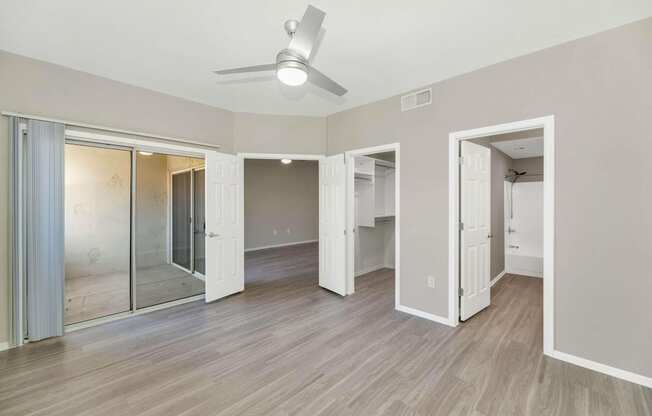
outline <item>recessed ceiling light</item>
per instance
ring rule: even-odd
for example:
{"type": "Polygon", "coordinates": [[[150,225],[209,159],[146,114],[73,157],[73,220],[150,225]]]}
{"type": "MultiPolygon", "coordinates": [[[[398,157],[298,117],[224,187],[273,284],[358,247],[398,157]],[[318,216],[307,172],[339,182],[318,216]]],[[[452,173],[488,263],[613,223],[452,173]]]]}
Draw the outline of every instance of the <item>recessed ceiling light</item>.
{"type": "Polygon", "coordinates": [[[151,156],[154,154],[151,152],[143,151],[139,151],[139,154],[145,156],[151,156]]]}
{"type": "Polygon", "coordinates": [[[285,159],[281,159],[281,163],[287,165],[291,163],[292,163],[292,160],[290,159],[283,158],[285,159]]]}

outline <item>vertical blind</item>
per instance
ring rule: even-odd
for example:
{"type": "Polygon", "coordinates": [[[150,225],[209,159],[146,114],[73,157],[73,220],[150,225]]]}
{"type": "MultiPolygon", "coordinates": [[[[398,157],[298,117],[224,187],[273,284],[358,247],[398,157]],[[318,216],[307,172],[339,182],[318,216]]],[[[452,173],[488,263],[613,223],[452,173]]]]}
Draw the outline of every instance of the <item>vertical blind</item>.
{"type": "Polygon", "coordinates": [[[27,134],[23,134],[19,119],[13,118],[10,123],[12,130],[12,148],[13,160],[12,167],[13,213],[13,236],[14,258],[12,286],[14,294],[13,321],[15,343],[20,344],[25,336],[31,341],[63,335],[64,329],[63,311],[64,307],[64,160],[65,128],[64,124],[27,119],[27,134]]]}

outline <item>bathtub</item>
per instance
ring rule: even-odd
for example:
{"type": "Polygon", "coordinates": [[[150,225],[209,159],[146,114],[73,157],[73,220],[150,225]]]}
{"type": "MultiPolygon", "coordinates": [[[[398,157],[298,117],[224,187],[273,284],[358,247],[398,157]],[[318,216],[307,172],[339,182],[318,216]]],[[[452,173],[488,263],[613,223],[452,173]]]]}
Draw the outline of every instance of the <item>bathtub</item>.
{"type": "Polygon", "coordinates": [[[513,204],[513,218],[509,214],[509,188],[510,184],[506,184],[505,253],[505,269],[506,273],[516,274],[535,277],[543,277],[543,182],[516,182],[512,191],[513,204]]]}

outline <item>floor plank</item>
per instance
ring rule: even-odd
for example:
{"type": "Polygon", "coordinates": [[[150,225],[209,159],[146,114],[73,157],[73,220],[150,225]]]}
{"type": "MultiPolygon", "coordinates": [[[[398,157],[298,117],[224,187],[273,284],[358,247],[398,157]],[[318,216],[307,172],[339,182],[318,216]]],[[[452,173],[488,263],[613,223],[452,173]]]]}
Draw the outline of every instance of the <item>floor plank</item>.
{"type": "Polygon", "coordinates": [[[317,286],[317,246],[309,244],[246,253],[246,292],[209,304],[195,302],[87,329],[0,353],[0,415],[386,415],[465,415],[476,416],[503,415],[651,415],[652,390],[542,356],[542,280],[510,275],[504,277],[493,289],[492,306],[455,329],[394,311],[394,271],[385,269],[356,278],[356,294],[344,299],[317,286]]]}

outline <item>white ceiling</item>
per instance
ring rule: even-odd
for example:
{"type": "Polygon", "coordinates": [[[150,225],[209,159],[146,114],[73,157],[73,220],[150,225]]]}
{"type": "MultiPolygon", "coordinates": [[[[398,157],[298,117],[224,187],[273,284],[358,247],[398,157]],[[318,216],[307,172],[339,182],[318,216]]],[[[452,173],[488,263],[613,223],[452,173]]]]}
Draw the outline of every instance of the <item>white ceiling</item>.
{"type": "Polygon", "coordinates": [[[543,137],[534,137],[532,138],[528,138],[513,140],[508,140],[490,143],[495,147],[513,159],[518,159],[543,156],[544,144],[543,137]]]}
{"type": "Polygon", "coordinates": [[[219,78],[211,70],[273,62],[276,52],[290,42],[281,25],[288,18],[301,18],[307,4],[306,0],[230,0],[141,0],[61,0],[0,0],[0,49],[59,64],[135,85],[236,111],[283,114],[325,115],[384,98],[501,61],[647,17],[652,15],[652,0],[483,0],[471,1],[449,0],[427,0],[400,2],[393,0],[312,0],[312,4],[326,11],[325,32],[313,62],[316,67],[349,89],[347,96],[339,98],[310,86],[295,88],[282,86],[269,75],[260,73],[219,78]]]}

